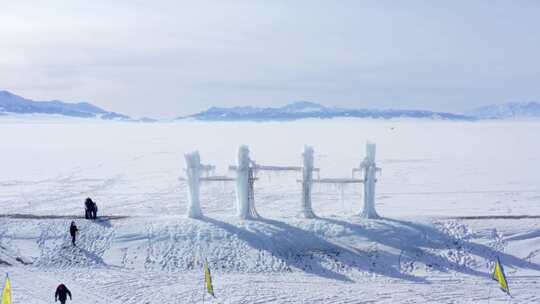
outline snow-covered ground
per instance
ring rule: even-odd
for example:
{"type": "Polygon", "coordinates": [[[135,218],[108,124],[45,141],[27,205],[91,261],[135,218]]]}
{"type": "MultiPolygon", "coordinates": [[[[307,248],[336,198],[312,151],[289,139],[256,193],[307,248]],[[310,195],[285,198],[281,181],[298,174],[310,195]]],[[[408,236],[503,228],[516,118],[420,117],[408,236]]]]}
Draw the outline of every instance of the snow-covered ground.
{"type": "Polygon", "coordinates": [[[205,298],[211,303],[488,303],[537,303],[540,299],[540,122],[478,122],[346,120],[315,120],[281,123],[211,123],[189,122],[145,124],[52,119],[27,121],[0,118],[0,272],[9,271],[13,287],[14,303],[51,303],[56,285],[62,281],[74,292],[74,303],[202,303],[202,259],[207,258],[214,276],[217,299],[205,298]],[[377,161],[382,170],[377,186],[376,205],[382,220],[364,220],[357,216],[361,209],[362,187],[352,185],[342,189],[331,186],[315,187],[312,206],[319,218],[312,220],[300,219],[300,173],[260,173],[255,186],[257,210],[264,218],[253,222],[236,219],[234,184],[218,182],[202,186],[201,200],[205,218],[199,221],[185,218],[187,199],[185,183],[177,179],[183,175],[183,153],[199,149],[203,163],[217,165],[218,174],[228,174],[227,165],[234,164],[238,145],[249,144],[252,158],[261,164],[300,166],[304,143],[315,147],[315,166],[321,168],[321,177],[348,177],[364,158],[366,140],[377,142],[377,161]],[[509,277],[512,298],[503,294],[489,276],[495,256],[499,256],[509,277]],[[100,206],[101,221],[93,222],[82,219],[83,199],[90,195],[100,206]],[[67,230],[71,219],[76,221],[81,231],[78,248],[71,248],[67,230]]]}

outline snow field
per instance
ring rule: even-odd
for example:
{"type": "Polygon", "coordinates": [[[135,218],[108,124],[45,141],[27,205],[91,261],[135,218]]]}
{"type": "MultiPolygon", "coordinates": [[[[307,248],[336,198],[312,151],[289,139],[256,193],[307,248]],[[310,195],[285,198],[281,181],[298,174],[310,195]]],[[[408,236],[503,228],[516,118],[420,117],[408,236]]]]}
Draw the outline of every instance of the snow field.
{"type": "Polygon", "coordinates": [[[199,303],[202,295],[202,257],[207,257],[214,276],[217,303],[418,303],[422,302],[459,303],[498,302],[533,303],[539,300],[540,226],[538,222],[540,195],[540,147],[537,138],[539,123],[477,123],[398,121],[358,121],[340,120],[253,124],[199,123],[153,124],[90,123],[1,123],[0,198],[0,260],[12,265],[0,264],[0,271],[10,271],[16,303],[49,303],[60,280],[73,290],[76,303],[199,303]],[[203,163],[216,165],[220,174],[234,163],[237,145],[249,144],[252,158],[262,165],[300,165],[304,143],[315,148],[315,166],[321,168],[321,177],[350,177],[351,169],[363,161],[366,140],[377,142],[377,163],[382,169],[376,191],[376,206],[382,220],[365,220],[357,216],[361,210],[362,187],[350,186],[344,189],[316,185],[313,190],[313,207],[317,220],[301,219],[300,174],[261,174],[255,185],[255,203],[262,220],[246,222],[235,217],[234,183],[204,183],[201,187],[201,202],[204,219],[185,219],[187,204],[186,184],[177,179],[183,175],[183,153],[199,149],[203,163]],[[489,278],[494,256],[500,256],[509,277],[513,298],[506,298],[489,278]],[[88,195],[98,203],[101,215],[108,216],[94,223],[83,219],[83,201],[88,195]],[[81,230],[78,248],[71,248],[67,229],[71,220],[75,220],[81,230]]]}

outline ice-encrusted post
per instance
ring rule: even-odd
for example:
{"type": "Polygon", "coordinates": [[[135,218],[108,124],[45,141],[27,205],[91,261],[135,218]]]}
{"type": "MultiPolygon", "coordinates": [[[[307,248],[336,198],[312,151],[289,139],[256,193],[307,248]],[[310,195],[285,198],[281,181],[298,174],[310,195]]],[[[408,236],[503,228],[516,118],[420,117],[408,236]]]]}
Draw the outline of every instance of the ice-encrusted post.
{"type": "Polygon", "coordinates": [[[365,218],[371,219],[375,219],[379,218],[375,208],[375,191],[376,177],[376,173],[379,169],[377,167],[375,162],[376,146],[374,143],[368,142],[366,146],[366,156],[360,166],[363,171],[364,175],[364,203],[363,210],[361,216],[365,218]]]}
{"type": "Polygon", "coordinates": [[[201,218],[202,214],[199,197],[200,191],[201,165],[199,151],[194,152],[185,154],[187,183],[188,185],[188,197],[189,203],[188,207],[187,216],[191,218],[201,218]]]}
{"type": "Polygon", "coordinates": [[[314,149],[310,146],[305,146],[303,154],[303,165],[302,170],[303,174],[302,185],[302,211],[301,215],[305,218],[315,218],[316,216],[312,209],[312,205],[311,196],[313,181],[314,154],[314,149]]]}
{"type": "Polygon", "coordinates": [[[249,149],[246,145],[239,146],[236,173],[237,174],[236,179],[237,185],[236,189],[237,209],[237,215],[242,219],[254,219],[259,217],[259,216],[255,208],[254,197],[254,175],[252,163],[249,154],[249,149]]]}

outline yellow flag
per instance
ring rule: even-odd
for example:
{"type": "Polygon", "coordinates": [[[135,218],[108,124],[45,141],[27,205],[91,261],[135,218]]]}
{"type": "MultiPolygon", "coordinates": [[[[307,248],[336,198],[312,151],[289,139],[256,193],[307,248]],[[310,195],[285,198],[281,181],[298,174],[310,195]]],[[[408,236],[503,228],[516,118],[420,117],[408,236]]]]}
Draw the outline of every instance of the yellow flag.
{"type": "Polygon", "coordinates": [[[215,297],[212,284],[212,280],[210,271],[207,260],[205,259],[204,269],[205,279],[206,288],[208,293],[215,297]]]}
{"type": "Polygon", "coordinates": [[[8,276],[6,276],[5,284],[2,293],[2,300],[1,304],[11,304],[12,302],[11,286],[10,281],[8,276]]]}
{"type": "Polygon", "coordinates": [[[509,294],[509,289],[507,280],[504,271],[502,264],[501,265],[500,261],[498,257],[496,262],[495,267],[492,278],[499,283],[501,289],[508,294],[509,294]]]}

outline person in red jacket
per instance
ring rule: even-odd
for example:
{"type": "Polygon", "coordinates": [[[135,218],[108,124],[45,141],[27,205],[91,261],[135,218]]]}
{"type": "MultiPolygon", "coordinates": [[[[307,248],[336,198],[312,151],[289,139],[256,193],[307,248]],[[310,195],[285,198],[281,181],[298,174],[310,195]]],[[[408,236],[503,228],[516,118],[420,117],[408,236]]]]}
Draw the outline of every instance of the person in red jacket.
{"type": "Polygon", "coordinates": [[[55,294],[55,302],[59,300],[61,304],[65,304],[67,299],[68,294],[70,298],[70,300],[72,300],[72,296],[70,291],[64,284],[60,284],[57,288],[55,294]]]}

